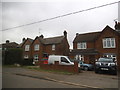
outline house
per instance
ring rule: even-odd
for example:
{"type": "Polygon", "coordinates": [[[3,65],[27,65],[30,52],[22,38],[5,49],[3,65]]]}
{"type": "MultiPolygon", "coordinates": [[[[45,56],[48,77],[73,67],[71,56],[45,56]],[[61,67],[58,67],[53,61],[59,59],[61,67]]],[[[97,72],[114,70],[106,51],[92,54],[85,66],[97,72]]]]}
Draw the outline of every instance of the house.
{"type": "Polygon", "coordinates": [[[1,47],[0,48],[2,48],[2,50],[7,50],[9,48],[17,48],[18,46],[19,45],[15,42],[11,42],[8,40],[5,41],[7,42],[0,45],[1,47]]]}
{"type": "Polygon", "coordinates": [[[65,31],[62,33],[65,35],[54,37],[46,38],[45,39],[43,35],[39,36],[40,37],[37,36],[32,43],[31,47],[32,51],[32,55],[33,59],[37,61],[42,59],[42,58],[47,56],[50,55],[67,55],[68,57],[69,53],[69,44],[67,38],[67,32],[65,31]]]}
{"type": "Polygon", "coordinates": [[[99,54],[98,50],[95,48],[95,42],[98,37],[101,33],[102,32],[93,32],[91,33],[79,34],[77,33],[75,38],[73,42],[73,49],[70,54],[71,57],[72,55],[72,58],[76,58],[75,59],[84,61],[86,63],[90,63],[94,64],[95,59],[96,59],[99,54]]]}
{"type": "Polygon", "coordinates": [[[21,44],[20,43],[20,47],[23,49],[23,58],[26,59],[31,59],[32,58],[31,53],[31,45],[33,41],[33,39],[29,38],[25,39],[24,37],[23,40],[21,44]]]}
{"type": "Polygon", "coordinates": [[[76,36],[73,42],[73,49],[71,53],[70,54],[71,57],[74,58],[81,60],[82,60],[86,63],[90,63],[94,64],[96,59],[98,59],[100,57],[110,57],[116,60],[119,65],[118,66],[120,65],[120,32],[119,34],[120,29],[119,27],[120,23],[116,23],[115,27],[118,27],[114,29],[113,29],[107,25],[101,32],[96,32],[81,34],[76,34],[76,36]]]}

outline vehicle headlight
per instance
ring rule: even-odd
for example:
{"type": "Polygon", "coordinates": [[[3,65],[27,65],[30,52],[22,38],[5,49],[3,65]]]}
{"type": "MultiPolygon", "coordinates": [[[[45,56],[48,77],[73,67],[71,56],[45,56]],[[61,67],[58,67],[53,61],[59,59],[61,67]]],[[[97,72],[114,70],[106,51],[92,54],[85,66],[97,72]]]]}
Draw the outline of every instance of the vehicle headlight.
{"type": "Polygon", "coordinates": [[[101,63],[100,62],[96,62],[96,65],[101,65],[101,63]]]}
{"type": "Polygon", "coordinates": [[[115,66],[115,63],[108,63],[108,66],[115,66]]]}

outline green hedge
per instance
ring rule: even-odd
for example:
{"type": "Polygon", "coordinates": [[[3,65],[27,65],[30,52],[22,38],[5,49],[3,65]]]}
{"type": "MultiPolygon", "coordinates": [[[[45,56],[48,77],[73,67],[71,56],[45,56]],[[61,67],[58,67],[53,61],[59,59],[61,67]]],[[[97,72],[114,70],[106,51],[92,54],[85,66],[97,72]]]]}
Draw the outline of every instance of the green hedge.
{"type": "Polygon", "coordinates": [[[16,64],[14,63],[22,64],[23,62],[23,57],[22,59],[23,53],[23,52],[21,48],[10,48],[12,49],[8,49],[4,51],[3,50],[2,56],[3,60],[3,64],[7,65],[16,64]]]}

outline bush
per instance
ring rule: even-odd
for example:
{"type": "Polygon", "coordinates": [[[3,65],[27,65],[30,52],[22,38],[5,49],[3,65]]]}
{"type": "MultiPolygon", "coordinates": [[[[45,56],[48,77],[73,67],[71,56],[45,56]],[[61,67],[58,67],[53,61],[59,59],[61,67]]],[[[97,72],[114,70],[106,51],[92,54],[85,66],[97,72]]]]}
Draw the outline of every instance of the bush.
{"type": "Polygon", "coordinates": [[[7,65],[16,64],[14,63],[22,64],[23,60],[22,55],[23,57],[23,53],[22,49],[18,48],[10,48],[12,49],[8,49],[2,52],[4,53],[2,55],[3,59],[3,64],[7,65]]]}
{"type": "Polygon", "coordinates": [[[24,65],[33,65],[33,59],[32,58],[30,59],[24,59],[22,63],[24,65]]]}

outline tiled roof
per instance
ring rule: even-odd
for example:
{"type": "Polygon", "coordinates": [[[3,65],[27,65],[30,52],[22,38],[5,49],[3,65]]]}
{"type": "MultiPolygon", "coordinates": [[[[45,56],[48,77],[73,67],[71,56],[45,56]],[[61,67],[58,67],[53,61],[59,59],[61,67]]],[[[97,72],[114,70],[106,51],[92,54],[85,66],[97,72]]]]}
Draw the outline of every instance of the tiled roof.
{"type": "Polygon", "coordinates": [[[45,38],[43,38],[39,37],[39,40],[44,44],[56,44],[61,43],[61,42],[64,38],[66,36],[59,36],[57,37],[45,38]]]}
{"type": "Polygon", "coordinates": [[[9,43],[3,43],[2,46],[4,48],[17,48],[18,44],[15,42],[11,42],[9,43]]]}
{"type": "Polygon", "coordinates": [[[31,44],[33,41],[33,39],[29,38],[28,38],[27,39],[18,45],[18,47],[22,47],[27,40],[29,40],[31,44]]]}
{"type": "Polygon", "coordinates": [[[87,49],[76,49],[72,50],[70,54],[74,54],[77,55],[75,54],[86,55],[94,55],[100,53],[95,49],[89,48],[87,49]]]}
{"type": "Polygon", "coordinates": [[[76,36],[73,42],[82,42],[95,41],[98,36],[99,36],[101,32],[93,32],[91,33],[79,34],[76,36]]]}

